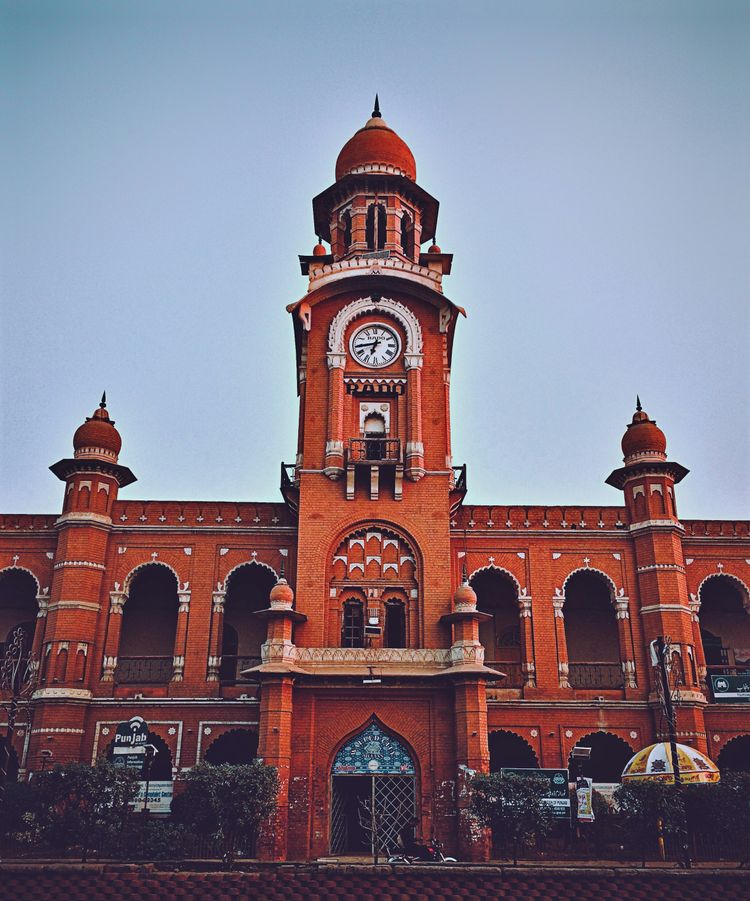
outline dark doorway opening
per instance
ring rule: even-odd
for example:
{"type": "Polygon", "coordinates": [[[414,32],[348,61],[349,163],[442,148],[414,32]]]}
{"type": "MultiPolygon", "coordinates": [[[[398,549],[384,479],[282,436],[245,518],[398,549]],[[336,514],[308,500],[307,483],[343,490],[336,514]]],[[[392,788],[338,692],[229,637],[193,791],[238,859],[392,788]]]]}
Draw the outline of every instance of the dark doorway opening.
{"type": "Polygon", "coordinates": [[[343,775],[332,777],[331,830],[331,853],[342,855],[369,855],[373,853],[373,837],[369,827],[371,806],[374,800],[377,823],[379,852],[384,853],[395,846],[399,831],[416,815],[415,794],[415,778],[411,776],[388,776],[343,775]]]}

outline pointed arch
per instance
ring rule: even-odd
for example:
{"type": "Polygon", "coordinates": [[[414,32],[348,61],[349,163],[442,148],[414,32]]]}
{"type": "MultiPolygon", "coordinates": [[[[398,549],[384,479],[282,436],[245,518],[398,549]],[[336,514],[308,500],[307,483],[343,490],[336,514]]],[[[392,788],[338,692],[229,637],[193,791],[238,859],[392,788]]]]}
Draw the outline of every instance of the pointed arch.
{"type": "Polygon", "coordinates": [[[568,573],[562,585],[562,593],[566,596],[567,585],[571,578],[581,573],[589,573],[594,574],[606,582],[610,589],[610,599],[613,605],[618,595],[618,590],[612,577],[603,571],[595,567],[590,567],[584,566],[575,569],[568,573]]]}
{"type": "Polygon", "coordinates": [[[497,772],[503,768],[539,768],[538,756],[532,746],[520,735],[510,730],[490,728],[488,740],[490,755],[490,772],[497,772]]]}
{"type": "Polygon", "coordinates": [[[179,576],[175,569],[167,563],[157,560],[149,560],[139,564],[131,570],[125,578],[123,585],[123,592],[125,595],[125,602],[127,602],[133,582],[141,574],[150,567],[160,567],[169,571],[174,577],[178,587],[181,584],[179,576]]]}
{"type": "Polygon", "coordinates": [[[488,565],[475,569],[469,576],[469,582],[472,583],[475,577],[486,572],[495,572],[510,579],[516,587],[517,595],[521,596],[522,590],[519,582],[516,576],[508,570],[494,564],[488,564],[488,565]]]}
{"type": "Polygon", "coordinates": [[[329,770],[334,775],[407,775],[416,776],[418,759],[410,743],[399,733],[387,726],[373,713],[368,720],[350,732],[339,741],[333,750],[329,770]],[[380,763],[380,767],[375,767],[369,762],[376,758],[380,763]],[[375,752],[375,748],[369,745],[378,745],[379,757],[375,752]]]}
{"type": "Polygon", "coordinates": [[[270,564],[254,559],[253,560],[241,562],[232,568],[227,574],[222,583],[222,588],[224,591],[228,590],[230,579],[240,570],[247,567],[257,567],[268,571],[273,576],[274,581],[278,581],[279,575],[275,569],[270,564]]]}
{"type": "Polygon", "coordinates": [[[710,574],[702,579],[695,594],[695,598],[698,603],[698,609],[700,609],[702,602],[701,594],[705,585],[712,580],[721,579],[731,580],[737,584],[745,610],[750,614],[750,589],[744,581],[734,574],[722,571],[710,574]]]}
{"type": "Polygon", "coordinates": [[[632,758],[636,751],[629,743],[619,736],[606,730],[597,730],[580,737],[575,744],[580,747],[591,747],[591,755],[589,759],[581,761],[569,755],[568,762],[568,768],[577,775],[582,775],[590,778],[596,783],[619,783],[621,775],[628,761],[632,758]]]}
{"type": "Polygon", "coordinates": [[[42,593],[40,583],[38,578],[31,570],[26,567],[14,565],[0,569],[0,583],[5,575],[14,572],[19,572],[24,573],[32,578],[36,586],[35,595],[38,596],[42,593]]]}

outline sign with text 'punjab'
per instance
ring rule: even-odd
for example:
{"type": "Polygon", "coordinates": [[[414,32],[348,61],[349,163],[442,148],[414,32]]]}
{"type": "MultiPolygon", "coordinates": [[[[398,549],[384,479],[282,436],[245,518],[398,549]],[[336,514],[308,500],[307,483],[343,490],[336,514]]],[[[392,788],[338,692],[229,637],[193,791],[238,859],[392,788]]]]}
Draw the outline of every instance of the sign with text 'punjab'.
{"type": "Polygon", "coordinates": [[[520,776],[541,776],[549,781],[549,794],[542,800],[550,808],[555,819],[567,819],[570,815],[570,803],[568,783],[568,769],[513,768],[500,768],[501,775],[510,774],[520,776]]]}
{"type": "Polygon", "coordinates": [[[116,731],[113,750],[113,763],[114,767],[132,769],[140,772],[143,768],[146,746],[148,742],[148,725],[142,717],[135,716],[128,721],[119,724],[116,731]]]}
{"type": "Polygon", "coordinates": [[[715,702],[750,703],[750,673],[746,673],[741,675],[711,675],[711,684],[715,702]]]}

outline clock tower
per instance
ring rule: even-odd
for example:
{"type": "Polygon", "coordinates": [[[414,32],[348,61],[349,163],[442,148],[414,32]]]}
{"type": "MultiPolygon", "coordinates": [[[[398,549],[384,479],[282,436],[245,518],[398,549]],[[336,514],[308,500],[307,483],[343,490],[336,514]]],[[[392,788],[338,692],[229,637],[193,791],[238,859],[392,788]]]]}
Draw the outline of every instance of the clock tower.
{"type": "MultiPolygon", "coordinates": [[[[293,638],[268,639],[263,678],[261,722],[278,724],[276,734],[261,728],[260,753],[283,773],[296,772],[291,737],[287,747],[279,749],[277,735],[296,735],[299,723],[335,699],[335,719],[354,733],[372,716],[400,742],[425,745],[422,777],[414,807],[426,835],[434,829],[455,837],[457,824],[435,822],[435,772],[452,785],[468,770],[485,770],[488,764],[485,686],[475,595],[467,585],[459,606],[453,599],[460,578],[450,558],[450,519],[465,494],[465,468],[452,465],[450,437],[449,392],[454,329],[462,310],[443,294],[443,277],[450,273],[452,258],[435,244],[438,202],[416,182],[416,163],[408,146],[382,119],[377,100],[371,118],[345,144],[336,161],[335,182],[312,201],[318,242],[311,255],[300,256],[302,273],[308,278],[307,294],[289,307],[295,331],[299,398],[299,432],[295,464],[283,468],[282,489],[287,505],[299,515],[293,638]],[[429,730],[430,716],[451,724],[439,749],[429,730]],[[279,659],[269,662],[272,647],[279,659]]],[[[268,851],[274,855],[336,852],[336,844],[297,849],[291,844],[268,851]]],[[[464,855],[477,852],[477,842],[466,839],[464,855]]],[[[337,799],[329,796],[323,806],[336,809],[337,799]]]]}

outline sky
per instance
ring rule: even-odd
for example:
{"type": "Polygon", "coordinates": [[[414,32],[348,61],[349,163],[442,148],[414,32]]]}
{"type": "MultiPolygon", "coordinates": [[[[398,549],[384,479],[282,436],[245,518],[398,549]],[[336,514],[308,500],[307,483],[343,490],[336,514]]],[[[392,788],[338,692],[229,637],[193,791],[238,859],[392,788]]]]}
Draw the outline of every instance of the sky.
{"type": "Polygon", "coordinates": [[[454,463],[468,463],[469,503],[617,505],[623,496],[603,481],[622,461],[619,442],[639,392],[645,408],[667,434],[669,456],[692,470],[677,491],[681,517],[735,519],[750,516],[749,258],[750,218],[750,3],[727,0],[528,0],[263,2],[0,0],[0,303],[0,510],[54,514],[61,509],[62,488],[47,466],[72,453],[72,432],[95,408],[104,388],[124,444],[119,460],[139,477],[122,498],[279,501],[279,462],[294,460],[297,422],[293,329],[285,308],[307,290],[296,259],[315,244],[310,199],[332,183],[338,150],[368,118],[376,90],[385,120],[408,142],[416,158],[419,184],[440,200],[439,245],[456,256],[444,292],[469,313],[457,328],[452,379],[454,463]]]}

